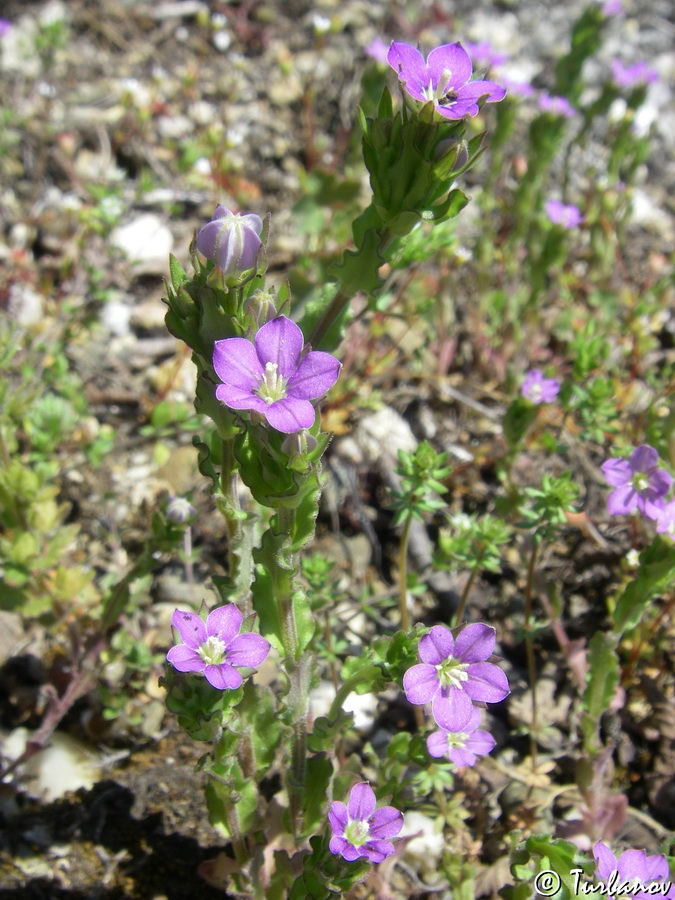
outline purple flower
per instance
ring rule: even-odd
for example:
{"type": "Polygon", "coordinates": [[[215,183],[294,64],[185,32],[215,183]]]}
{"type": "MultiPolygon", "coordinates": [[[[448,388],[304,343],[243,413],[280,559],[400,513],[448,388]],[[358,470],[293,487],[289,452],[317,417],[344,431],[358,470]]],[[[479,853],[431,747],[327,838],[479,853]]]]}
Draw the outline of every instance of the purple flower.
{"type": "Polygon", "coordinates": [[[499,77],[503,84],[508,90],[510,94],[514,94],[524,98],[532,96],[535,92],[535,90],[529,82],[514,80],[503,75],[499,77]]]}
{"type": "Polygon", "coordinates": [[[570,118],[576,116],[576,111],[565,97],[559,96],[552,96],[546,93],[540,93],[538,100],[539,107],[542,111],[550,113],[557,116],[562,116],[570,118]]]}
{"type": "Polygon", "coordinates": [[[443,729],[432,733],[427,739],[427,748],[430,755],[436,758],[446,757],[459,767],[472,766],[476,763],[477,757],[490,753],[496,744],[494,738],[486,731],[479,729],[481,721],[481,711],[478,707],[474,707],[469,721],[461,732],[450,732],[443,729]]]}
{"type": "Polygon", "coordinates": [[[404,674],[403,685],[409,703],[420,705],[431,702],[433,717],[439,727],[451,732],[462,732],[469,724],[474,709],[473,702],[499,702],[509,694],[507,675],[495,665],[485,662],[494,650],[496,636],[495,629],[485,624],[477,623],[465,626],[455,638],[446,626],[434,626],[420,639],[418,651],[422,663],[412,667],[404,674]]]}
{"type": "Polygon", "coordinates": [[[672,484],[672,478],[667,471],[658,468],[658,452],[650,445],[641,445],[634,450],[629,459],[611,458],[604,462],[601,468],[604,476],[608,483],[616,489],[610,493],[607,502],[607,509],[610,514],[628,514],[637,508],[640,513],[656,520],[660,518],[664,505],[664,499],[672,484]]]}
{"type": "Polygon", "coordinates": [[[560,390],[560,382],[554,378],[545,378],[540,369],[533,369],[528,372],[525,377],[521,389],[521,395],[536,403],[540,403],[544,402],[548,403],[553,402],[560,390]]]}
{"type": "Polygon", "coordinates": [[[243,618],[242,614],[234,604],[228,604],[210,612],[205,623],[198,615],[176,609],[172,617],[172,623],[179,633],[183,643],[172,647],[167,654],[167,660],[180,672],[202,673],[213,687],[221,690],[238,688],[242,683],[242,677],[235,667],[250,668],[261,664],[266,658],[271,645],[260,635],[251,633],[239,634],[243,618]]]}
{"type": "Polygon", "coordinates": [[[639,61],[632,65],[624,65],[622,61],[618,59],[614,59],[611,64],[612,76],[615,83],[618,87],[625,88],[631,88],[643,84],[648,84],[656,82],[659,79],[658,72],[643,61],[639,61]]]}
{"type": "Polygon", "coordinates": [[[463,46],[469,55],[473,63],[478,67],[483,67],[488,68],[501,65],[509,59],[509,55],[505,53],[498,53],[488,41],[472,42],[465,40],[463,46]]]}
{"type": "Polygon", "coordinates": [[[553,224],[560,225],[567,229],[572,229],[577,227],[584,221],[584,217],[578,207],[572,204],[565,204],[560,201],[554,200],[548,200],[545,205],[545,210],[548,217],[553,224]]]}
{"type": "Polygon", "coordinates": [[[387,60],[390,66],[396,71],[400,81],[409,95],[422,103],[433,101],[435,110],[444,117],[455,120],[477,115],[479,108],[478,102],[481,97],[490,102],[502,101],[506,94],[505,89],[493,82],[484,80],[469,81],[472,73],[472,64],[469,56],[460,43],[442,45],[432,50],[425,61],[420,51],[413,46],[400,42],[393,42],[389,50],[387,60]]]}
{"type": "Polygon", "coordinates": [[[260,235],[263,223],[261,217],[252,213],[240,215],[219,204],[216,208],[213,219],[201,228],[197,234],[196,245],[199,251],[218,265],[225,275],[240,274],[256,265],[262,246],[260,235]]]}
{"type": "Polygon", "coordinates": [[[341,365],[336,358],[326,352],[312,351],[303,356],[304,339],[300,327],[284,316],[280,316],[262,326],[255,336],[255,344],[244,338],[228,338],[215,342],[213,361],[214,369],[222,382],[216,389],[216,398],[233,409],[254,411],[262,415],[273,428],[285,433],[292,433],[312,426],[315,420],[315,409],[310,401],[318,398],[327,392],[337,380],[341,365]]]}
{"type": "Polygon", "coordinates": [[[667,535],[671,540],[675,541],[675,499],[665,503],[659,511],[657,520],[656,532],[667,535]]]}
{"type": "Polygon", "coordinates": [[[389,839],[397,835],[401,830],[403,823],[403,814],[392,806],[385,806],[376,810],[376,800],[374,792],[366,781],[353,786],[350,793],[347,804],[339,801],[331,803],[328,818],[333,834],[330,840],[329,849],[333,854],[342,856],[345,860],[353,861],[364,857],[374,863],[379,863],[394,853],[394,846],[389,839]]]}
{"type": "Polygon", "coordinates": [[[602,13],[607,17],[614,16],[622,16],[624,12],[621,0],[607,0],[603,4],[601,8],[602,13]]]}
{"type": "Polygon", "coordinates": [[[601,840],[594,845],[593,852],[597,865],[595,874],[606,882],[608,900],[612,900],[615,894],[623,895],[627,893],[636,898],[652,898],[656,896],[664,896],[670,900],[675,899],[675,888],[667,881],[666,893],[660,891],[656,892],[642,889],[651,882],[658,881],[662,882],[669,877],[669,869],[666,857],[662,854],[648,856],[644,850],[626,850],[618,859],[601,840]]]}
{"type": "Polygon", "coordinates": [[[379,37],[375,37],[364,49],[365,54],[380,64],[387,64],[387,56],[389,48],[389,45],[379,37]]]}
{"type": "Polygon", "coordinates": [[[0,17],[0,39],[5,37],[12,30],[13,24],[8,20],[0,17]]]}

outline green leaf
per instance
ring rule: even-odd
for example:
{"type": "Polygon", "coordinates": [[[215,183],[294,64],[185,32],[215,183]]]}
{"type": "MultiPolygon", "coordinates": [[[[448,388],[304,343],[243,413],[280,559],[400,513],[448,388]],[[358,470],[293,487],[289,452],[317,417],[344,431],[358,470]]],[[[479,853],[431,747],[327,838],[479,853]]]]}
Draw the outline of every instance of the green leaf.
{"type": "Polygon", "coordinates": [[[641,554],[637,577],[626,588],[619,598],[614,611],[614,629],[619,636],[639,623],[654,594],[670,589],[675,582],[675,555],[672,542],[657,537],[641,554]]]}
{"type": "Polygon", "coordinates": [[[619,666],[616,651],[618,640],[616,635],[596,631],[589,644],[588,658],[589,670],[587,677],[587,685],[583,698],[585,713],[582,723],[585,741],[588,749],[597,749],[599,721],[604,712],[608,709],[615,693],[619,678],[619,666]]]}
{"type": "Polygon", "coordinates": [[[305,780],[303,801],[304,819],[304,831],[306,835],[314,834],[325,826],[327,796],[330,782],[333,772],[333,765],[326,753],[318,753],[307,760],[306,776],[305,780]]]}

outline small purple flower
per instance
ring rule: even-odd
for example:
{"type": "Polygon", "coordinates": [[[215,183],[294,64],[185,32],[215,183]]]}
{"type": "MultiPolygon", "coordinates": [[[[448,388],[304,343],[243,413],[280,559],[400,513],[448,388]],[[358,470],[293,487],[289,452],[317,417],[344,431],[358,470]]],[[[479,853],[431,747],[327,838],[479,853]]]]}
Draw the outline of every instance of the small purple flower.
{"type": "Polygon", "coordinates": [[[554,224],[559,225],[567,229],[572,229],[577,227],[585,220],[579,208],[572,204],[565,204],[557,200],[548,200],[545,205],[545,211],[550,221],[554,224]]]}
{"type": "Polygon", "coordinates": [[[432,704],[432,714],[439,727],[449,732],[463,732],[469,723],[474,709],[473,702],[499,702],[509,694],[507,675],[494,664],[485,662],[494,650],[496,635],[495,629],[485,624],[475,623],[464,627],[455,639],[447,626],[434,626],[420,639],[418,651],[422,663],[412,667],[404,674],[403,685],[408,701],[414,705],[432,704]]]}
{"type": "Polygon", "coordinates": [[[538,100],[539,107],[542,111],[550,113],[557,116],[562,116],[570,118],[576,116],[576,111],[565,97],[559,96],[552,96],[546,93],[540,93],[538,100]]]}
{"type": "Polygon", "coordinates": [[[376,800],[374,792],[367,782],[361,782],[352,787],[347,804],[337,801],[332,803],[327,817],[333,833],[328,847],[334,855],[341,855],[346,861],[354,861],[360,858],[366,858],[374,863],[379,863],[395,852],[393,844],[388,839],[398,835],[403,825],[403,814],[392,806],[381,807],[376,810],[376,800]]]}
{"type": "Polygon", "coordinates": [[[262,415],[272,427],[281,432],[289,434],[312,426],[315,420],[315,409],[310,401],[319,398],[333,386],[339,375],[341,364],[335,357],[323,351],[312,351],[303,356],[304,339],[300,327],[284,316],[280,316],[262,326],[255,336],[255,344],[244,338],[228,338],[215,342],[213,361],[214,369],[222,382],[216,389],[216,398],[232,409],[254,411],[262,415]]]}
{"type": "Polygon", "coordinates": [[[478,101],[481,97],[490,102],[502,101],[506,94],[505,89],[493,82],[485,80],[469,81],[472,73],[471,59],[460,43],[444,44],[432,50],[426,60],[418,49],[406,43],[394,42],[389,49],[387,61],[396,72],[407,93],[416,100],[425,103],[433,100],[435,110],[443,117],[455,120],[477,115],[479,111],[478,101]]]}
{"type": "Polygon", "coordinates": [[[608,483],[615,488],[609,495],[607,502],[608,512],[613,515],[626,515],[636,509],[643,515],[658,521],[662,514],[665,498],[672,484],[672,478],[666,470],[658,468],[658,452],[650,445],[640,445],[633,452],[628,460],[620,458],[609,458],[601,467],[604,476],[608,483]]]}
{"type": "Polygon", "coordinates": [[[512,79],[503,75],[499,77],[504,86],[508,90],[510,95],[514,94],[520,97],[525,98],[532,96],[535,92],[535,90],[529,82],[512,79]]]}
{"type": "Polygon", "coordinates": [[[620,16],[624,15],[624,12],[621,0],[607,0],[602,5],[601,10],[603,14],[608,17],[613,16],[620,16]]]}
{"type": "Polygon", "coordinates": [[[240,215],[219,204],[216,208],[213,219],[201,228],[197,234],[196,241],[197,248],[202,254],[216,263],[225,275],[240,274],[256,265],[262,246],[260,235],[263,224],[261,217],[253,213],[240,215]]]}
{"type": "Polygon", "coordinates": [[[459,767],[471,766],[475,765],[478,756],[489,754],[496,745],[494,738],[486,731],[479,728],[481,721],[481,711],[478,707],[474,707],[469,721],[461,732],[451,732],[444,730],[437,731],[428,736],[426,743],[429,754],[433,757],[438,758],[446,757],[459,767]]]}
{"type": "Polygon", "coordinates": [[[620,59],[614,59],[611,64],[612,76],[615,84],[621,88],[632,88],[642,84],[649,84],[658,81],[659,77],[658,72],[643,61],[639,61],[632,65],[625,65],[620,59]]]}
{"type": "Polygon", "coordinates": [[[0,17],[0,39],[4,38],[11,31],[13,27],[12,23],[8,20],[0,17]]]}
{"type": "Polygon", "coordinates": [[[659,511],[657,522],[656,531],[667,536],[675,542],[675,498],[666,503],[659,511]]]}
{"type": "Polygon", "coordinates": [[[535,403],[540,403],[544,402],[549,403],[554,401],[560,390],[560,382],[554,378],[545,378],[540,369],[533,369],[528,372],[525,377],[521,389],[521,395],[535,403]]]}
{"type": "Polygon", "coordinates": [[[505,53],[499,53],[488,41],[472,42],[464,40],[463,46],[469,55],[474,65],[481,68],[488,68],[501,65],[509,59],[509,55],[505,53]]]}
{"type": "Polygon", "coordinates": [[[648,856],[644,850],[626,850],[618,859],[601,840],[594,845],[593,852],[597,864],[595,875],[606,882],[608,900],[613,900],[614,892],[618,895],[630,894],[630,896],[644,900],[658,896],[665,897],[669,900],[675,899],[675,888],[668,881],[666,886],[662,884],[666,891],[643,890],[650,882],[669,880],[669,869],[666,857],[662,854],[648,856]]]}
{"type": "Polygon", "coordinates": [[[262,636],[252,633],[239,634],[243,618],[242,614],[234,604],[228,604],[210,612],[205,623],[198,615],[176,609],[172,617],[172,624],[177,630],[183,643],[172,647],[167,654],[167,660],[180,672],[202,673],[213,687],[222,690],[239,688],[243,680],[237,668],[250,668],[260,665],[268,655],[271,646],[262,636]]]}
{"type": "Polygon", "coordinates": [[[389,48],[389,44],[385,43],[381,38],[375,37],[364,49],[365,54],[380,64],[387,64],[387,56],[389,48]]]}

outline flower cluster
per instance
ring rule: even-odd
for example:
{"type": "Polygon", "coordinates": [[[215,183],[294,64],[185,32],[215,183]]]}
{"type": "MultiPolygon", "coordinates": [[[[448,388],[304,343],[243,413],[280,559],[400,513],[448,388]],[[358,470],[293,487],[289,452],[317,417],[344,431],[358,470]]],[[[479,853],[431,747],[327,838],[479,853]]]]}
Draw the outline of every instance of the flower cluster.
{"type": "Polygon", "coordinates": [[[284,316],[280,316],[264,324],[256,334],[254,343],[244,338],[228,338],[215,342],[213,366],[222,383],[216,387],[216,398],[233,410],[248,410],[259,414],[276,430],[288,434],[309,428],[314,424],[316,412],[311,400],[316,400],[327,392],[337,381],[341,365],[335,357],[322,351],[312,351],[303,356],[304,338],[300,327],[284,316]]]}
{"type": "Polygon", "coordinates": [[[389,49],[387,61],[396,72],[402,86],[411,98],[422,103],[433,102],[435,111],[446,119],[456,120],[479,114],[479,100],[494,102],[502,100],[506,94],[506,89],[492,81],[482,80],[469,81],[472,74],[472,63],[469,55],[459,42],[441,45],[430,52],[426,60],[418,49],[406,43],[394,42],[389,49]]]}
{"type": "Polygon", "coordinates": [[[480,729],[480,708],[473,703],[499,702],[509,694],[509,685],[505,674],[499,667],[486,661],[493,654],[496,637],[495,628],[481,623],[466,625],[455,638],[449,628],[440,625],[434,626],[420,640],[418,650],[421,663],[410,668],[404,675],[403,684],[408,701],[416,705],[431,704],[433,718],[441,730],[431,735],[426,743],[430,754],[437,757],[446,756],[458,765],[473,765],[476,756],[490,752],[494,745],[490,735],[480,729]]]}
{"type": "Polygon", "coordinates": [[[594,845],[593,852],[596,863],[596,876],[604,880],[609,900],[613,900],[614,896],[628,894],[635,898],[649,898],[661,895],[669,900],[675,900],[675,886],[668,882],[669,870],[667,859],[663,854],[648,856],[644,850],[626,850],[618,859],[601,840],[594,845]],[[658,886],[658,890],[653,890],[653,882],[662,882],[658,886]]]}
{"type": "Polygon", "coordinates": [[[237,668],[252,668],[261,664],[269,654],[270,644],[261,635],[250,633],[239,634],[244,616],[234,604],[228,604],[210,612],[205,622],[196,614],[175,609],[171,621],[183,643],[170,648],[166,658],[178,671],[202,674],[213,687],[222,690],[235,690],[242,684],[243,678],[237,668]]]}
{"type": "Polygon", "coordinates": [[[646,443],[637,447],[628,459],[618,458],[611,458],[604,462],[601,468],[606,481],[615,489],[608,495],[607,508],[610,514],[626,515],[635,511],[657,523],[657,531],[666,534],[675,539],[675,499],[665,500],[673,483],[673,478],[666,470],[658,467],[659,459],[657,450],[646,443]]]}
{"type": "Polygon", "coordinates": [[[520,389],[520,394],[534,403],[549,403],[554,401],[558,394],[561,386],[559,381],[554,378],[545,378],[540,369],[533,369],[526,374],[520,389]]]}
{"type": "Polygon", "coordinates": [[[346,861],[354,861],[363,857],[374,863],[379,863],[394,853],[394,847],[389,839],[397,835],[403,826],[403,814],[392,806],[384,806],[377,809],[375,793],[367,782],[355,784],[350,792],[347,804],[337,800],[332,803],[327,817],[333,833],[328,847],[334,855],[341,855],[346,861]]]}

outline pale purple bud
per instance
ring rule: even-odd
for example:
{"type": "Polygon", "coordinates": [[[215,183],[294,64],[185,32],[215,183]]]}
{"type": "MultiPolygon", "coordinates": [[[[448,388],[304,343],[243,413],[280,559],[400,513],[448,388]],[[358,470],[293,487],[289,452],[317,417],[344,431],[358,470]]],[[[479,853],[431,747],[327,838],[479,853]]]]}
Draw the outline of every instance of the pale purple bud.
{"type": "Polygon", "coordinates": [[[262,247],[260,236],[263,224],[261,218],[254,213],[242,214],[234,213],[222,205],[217,205],[213,219],[200,229],[196,238],[197,249],[206,257],[212,260],[222,271],[225,275],[238,275],[254,267],[258,260],[262,247]]]}

